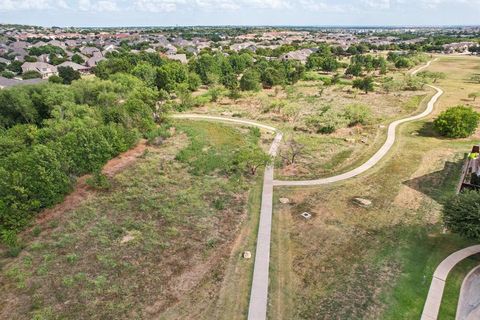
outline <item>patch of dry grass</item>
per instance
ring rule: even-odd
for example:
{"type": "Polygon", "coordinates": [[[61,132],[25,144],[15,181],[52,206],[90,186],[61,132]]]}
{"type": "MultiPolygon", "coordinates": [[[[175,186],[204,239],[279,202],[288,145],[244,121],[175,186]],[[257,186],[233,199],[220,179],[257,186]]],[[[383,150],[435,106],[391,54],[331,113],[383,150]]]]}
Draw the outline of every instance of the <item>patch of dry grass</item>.
{"type": "MultiPolygon", "coordinates": [[[[152,147],[132,166],[113,178],[111,190],[96,193],[77,208],[43,225],[37,225],[35,235],[25,237],[26,247],[17,258],[1,259],[0,290],[0,319],[146,319],[157,318],[180,319],[190,318],[209,319],[217,303],[234,241],[247,218],[247,190],[252,182],[241,177],[226,177],[211,173],[205,176],[194,176],[189,173],[189,166],[175,159],[176,154],[190,143],[185,134],[177,134],[159,147],[152,147]]],[[[210,148],[231,144],[233,149],[244,137],[243,132],[232,127],[202,122],[183,122],[182,127],[189,127],[202,134],[203,140],[210,148]]]]}

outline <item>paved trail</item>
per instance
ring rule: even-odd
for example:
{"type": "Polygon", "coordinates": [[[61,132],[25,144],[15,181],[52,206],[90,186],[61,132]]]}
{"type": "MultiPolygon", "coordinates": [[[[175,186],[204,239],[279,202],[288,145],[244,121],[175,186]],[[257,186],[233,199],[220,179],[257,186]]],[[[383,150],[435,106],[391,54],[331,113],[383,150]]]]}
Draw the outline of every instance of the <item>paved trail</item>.
{"type": "Polygon", "coordinates": [[[458,305],[456,315],[456,320],[474,320],[480,318],[480,265],[471,270],[467,275],[462,283],[458,305]]]}
{"type": "MultiPolygon", "coordinates": [[[[253,277],[250,298],[248,317],[249,320],[265,320],[267,315],[269,272],[270,246],[273,198],[273,186],[300,186],[321,185],[340,181],[354,177],[368,170],[380,161],[388,152],[394,144],[396,137],[396,129],[400,124],[422,118],[430,114],[433,110],[435,104],[438,99],[443,93],[441,89],[430,85],[436,92],[429,102],[425,111],[417,115],[395,121],[389,125],[388,129],[386,142],[370,159],[359,167],[343,174],[327,178],[314,180],[296,181],[282,181],[273,179],[274,170],[273,165],[266,167],[264,177],[261,208],[253,277]]],[[[269,154],[274,158],[282,138],[282,133],[274,127],[253,121],[247,120],[205,115],[193,114],[177,114],[172,116],[173,118],[184,119],[210,120],[215,121],[235,123],[250,126],[254,126],[275,132],[276,135],[270,149],[269,154]]],[[[429,61],[427,64],[411,72],[412,76],[426,68],[433,62],[429,61]]]]}
{"type": "Polygon", "coordinates": [[[387,139],[380,149],[368,160],[360,166],[352,170],[342,174],[326,178],[311,180],[285,181],[274,180],[274,186],[307,186],[328,184],[352,178],[368,170],[378,163],[385,156],[395,143],[396,137],[396,129],[400,124],[420,119],[430,114],[433,110],[435,104],[438,99],[444,92],[439,88],[434,86],[429,86],[435,90],[436,90],[436,94],[431,99],[428,103],[427,108],[421,113],[417,115],[395,121],[388,126],[387,139]]]}

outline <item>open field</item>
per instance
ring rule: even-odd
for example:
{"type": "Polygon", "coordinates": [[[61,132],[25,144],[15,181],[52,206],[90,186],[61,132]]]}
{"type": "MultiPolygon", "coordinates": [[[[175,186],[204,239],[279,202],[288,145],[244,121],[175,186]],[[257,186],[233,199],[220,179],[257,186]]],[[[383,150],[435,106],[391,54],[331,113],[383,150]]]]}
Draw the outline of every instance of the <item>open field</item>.
{"type": "Polygon", "coordinates": [[[221,168],[233,149],[246,144],[250,138],[249,130],[204,122],[176,121],[177,133],[159,146],[150,146],[136,162],[110,180],[111,186],[108,190],[95,192],[75,208],[38,225],[22,236],[25,248],[17,258],[2,257],[0,278],[1,294],[0,319],[133,319],[148,318],[171,319],[209,319],[213,313],[224,319],[241,318],[246,311],[252,260],[242,260],[239,255],[246,245],[252,251],[257,217],[247,212],[258,212],[259,179],[245,177],[240,174],[226,175],[221,168]],[[216,311],[217,305],[225,306],[232,313],[225,315],[216,311]],[[236,289],[230,283],[239,279],[236,289]]]}
{"type": "MultiPolygon", "coordinates": [[[[399,130],[399,140],[384,161],[366,174],[343,183],[313,188],[288,188],[276,189],[274,204],[274,231],[272,255],[273,260],[269,310],[269,319],[414,319],[420,316],[433,272],[439,262],[452,252],[472,243],[444,231],[440,222],[440,211],[442,203],[453,193],[458,180],[464,154],[469,151],[476,138],[457,140],[441,139],[432,131],[431,119],[402,126],[399,130]],[[355,196],[371,200],[372,206],[362,207],[352,202],[355,196]],[[289,197],[294,203],[284,206],[277,199],[281,197],[289,197]],[[305,211],[312,213],[312,219],[304,220],[299,214],[305,211]]],[[[447,79],[438,81],[438,86],[445,90],[445,97],[439,99],[441,109],[462,103],[480,107],[479,102],[465,101],[468,91],[476,89],[468,81],[468,75],[475,72],[480,66],[480,59],[443,57],[428,70],[447,72],[447,79]]],[[[445,298],[446,308],[457,303],[449,288],[445,298]]]]}
{"type": "MultiPolygon", "coordinates": [[[[358,165],[373,154],[383,142],[385,134],[385,125],[395,119],[401,118],[420,110],[431,94],[431,90],[427,89],[418,91],[401,91],[386,93],[378,86],[376,92],[365,94],[352,89],[345,79],[340,84],[332,86],[324,86],[320,80],[301,81],[294,85],[287,86],[283,89],[278,87],[254,93],[244,93],[241,99],[233,100],[225,96],[214,102],[210,102],[201,107],[194,110],[195,113],[202,113],[246,118],[273,125],[285,133],[284,141],[288,141],[292,138],[304,146],[294,165],[283,165],[281,161],[277,164],[276,179],[307,179],[326,176],[347,170],[358,165]],[[317,114],[328,107],[335,112],[342,112],[346,106],[354,104],[367,105],[371,112],[370,122],[366,125],[358,125],[342,128],[330,134],[324,134],[316,133],[308,123],[308,119],[317,114]]],[[[404,77],[404,71],[387,74],[399,78],[404,77]]],[[[285,142],[279,153],[286,152],[285,142]]],[[[377,81],[382,81],[380,76],[377,81]]]]}

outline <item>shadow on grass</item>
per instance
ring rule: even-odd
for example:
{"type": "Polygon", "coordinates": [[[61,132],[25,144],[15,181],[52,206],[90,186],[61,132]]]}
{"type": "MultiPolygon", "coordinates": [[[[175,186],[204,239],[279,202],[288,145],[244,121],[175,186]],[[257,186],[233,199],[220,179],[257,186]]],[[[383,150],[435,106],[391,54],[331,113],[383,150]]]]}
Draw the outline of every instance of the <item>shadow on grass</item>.
{"type": "Polygon", "coordinates": [[[456,185],[459,181],[464,160],[462,159],[455,162],[447,161],[442,170],[437,171],[415,178],[403,182],[403,184],[426,195],[441,204],[443,204],[454,194],[456,185]]]}
{"type": "Polygon", "coordinates": [[[440,139],[444,139],[446,138],[438,134],[439,133],[435,130],[433,122],[425,122],[421,128],[417,131],[418,135],[422,137],[432,137],[440,139]]]}

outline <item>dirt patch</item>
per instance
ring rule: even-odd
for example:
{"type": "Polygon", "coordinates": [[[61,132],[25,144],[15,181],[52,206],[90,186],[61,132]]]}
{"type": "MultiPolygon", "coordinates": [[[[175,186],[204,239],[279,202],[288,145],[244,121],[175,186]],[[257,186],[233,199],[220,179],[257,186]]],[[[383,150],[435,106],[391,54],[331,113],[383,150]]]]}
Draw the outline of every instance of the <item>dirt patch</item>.
{"type": "MultiPolygon", "coordinates": [[[[78,207],[80,204],[95,192],[85,183],[90,176],[91,175],[86,175],[77,179],[77,182],[73,191],[64,198],[64,201],[51,208],[46,209],[40,212],[36,220],[35,225],[42,224],[51,220],[66,212],[74,209],[78,207]]],[[[143,154],[147,148],[146,140],[141,140],[135,147],[108,161],[102,169],[102,173],[111,178],[116,174],[123,170],[135,162],[139,156],[143,154]]]]}

